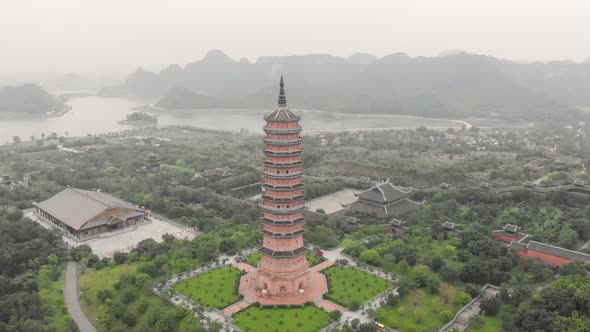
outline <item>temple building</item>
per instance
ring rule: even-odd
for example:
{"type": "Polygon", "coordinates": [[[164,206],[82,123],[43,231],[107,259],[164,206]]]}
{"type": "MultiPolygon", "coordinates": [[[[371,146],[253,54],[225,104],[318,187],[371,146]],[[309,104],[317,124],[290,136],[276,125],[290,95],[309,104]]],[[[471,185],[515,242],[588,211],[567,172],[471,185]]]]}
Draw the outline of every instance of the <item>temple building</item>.
{"type": "Polygon", "coordinates": [[[351,210],[358,213],[362,213],[373,214],[380,218],[387,218],[396,217],[416,209],[420,206],[421,202],[415,202],[407,197],[412,193],[412,189],[405,189],[395,186],[388,181],[386,181],[360,193],[354,195],[359,199],[350,205],[351,210]]]}
{"type": "Polygon", "coordinates": [[[507,224],[500,230],[496,230],[492,231],[492,237],[497,240],[505,242],[509,248],[513,249],[517,256],[524,258],[538,259],[546,263],[557,266],[566,264],[572,261],[586,263],[590,263],[590,255],[583,253],[547,244],[531,240],[533,236],[521,232],[521,228],[515,225],[507,224]]]}
{"type": "Polygon", "coordinates": [[[246,296],[256,296],[259,303],[266,304],[302,304],[318,297],[328,291],[325,276],[311,269],[305,256],[304,228],[305,222],[304,213],[303,168],[300,131],[303,130],[299,124],[300,117],[288,109],[286,99],[283,78],[281,77],[277,109],[265,117],[266,123],[264,127],[265,137],[263,141],[265,145],[262,186],[263,190],[260,206],[262,211],[262,229],[263,241],[260,249],[261,257],[258,268],[242,277],[239,291],[246,296]]]}
{"type": "Polygon", "coordinates": [[[76,239],[86,239],[107,232],[143,223],[147,220],[147,212],[137,208],[120,199],[105,193],[72,188],[68,187],[54,196],[40,203],[34,203],[37,217],[50,222],[62,229],[76,239]]]}

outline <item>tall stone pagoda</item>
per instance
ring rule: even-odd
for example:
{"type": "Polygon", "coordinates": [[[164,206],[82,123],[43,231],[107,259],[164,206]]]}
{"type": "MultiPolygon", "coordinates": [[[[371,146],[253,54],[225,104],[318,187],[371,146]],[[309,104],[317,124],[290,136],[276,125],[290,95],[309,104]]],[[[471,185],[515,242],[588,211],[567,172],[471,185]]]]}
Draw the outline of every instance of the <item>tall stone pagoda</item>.
{"type": "Polygon", "coordinates": [[[310,269],[305,254],[306,249],[303,236],[305,220],[304,215],[304,202],[302,158],[300,117],[288,109],[286,99],[283,80],[281,76],[278,106],[271,114],[265,116],[266,124],[263,129],[266,134],[264,141],[263,193],[261,202],[263,243],[260,249],[261,257],[258,269],[242,277],[239,291],[246,296],[256,296],[258,301],[264,304],[301,304],[320,296],[328,290],[324,275],[310,269]]]}
{"type": "Polygon", "coordinates": [[[263,245],[260,249],[261,257],[259,267],[262,273],[258,279],[258,285],[265,292],[275,295],[285,295],[302,292],[308,286],[309,280],[307,272],[308,263],[304,255],[305,249],[303,236],[304,230],[304,197],[302,179],[302,156],[299,117],[289,110],[287,106],[284,88],[284,83],[281,76],[278,107],[275,111],[265,117],[266,123],[264,128],[265,158],[263,170],[263,191],[261,207],[263,213],[262,222],[263,245]]]}

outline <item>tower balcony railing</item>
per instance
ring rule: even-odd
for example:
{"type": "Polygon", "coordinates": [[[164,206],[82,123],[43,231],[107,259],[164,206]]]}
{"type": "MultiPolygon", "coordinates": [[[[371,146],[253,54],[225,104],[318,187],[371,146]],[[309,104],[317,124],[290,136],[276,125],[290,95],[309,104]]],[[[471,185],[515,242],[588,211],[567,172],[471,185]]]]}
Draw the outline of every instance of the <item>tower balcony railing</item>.
{"type": "Polygon", "coordinates": [[[301,183],[290,186],[286,186],[278,185],[280,186],[275,186],[268,184],[264,183],[266,184],[262,184],[262,186],[263,188],[272,190],[277,191],[290,191],[296,189],[302,188],[303,186],[303,184],[301,183]]]}
{"type": "Polygon", "coordinates": [[[279,179],[294,179],[302,176],[303,175],[302,171],[294,173],[272,173],[263,171],[263,176],[268,178],[279,179]]]}
{"type": "Polygon", "coordinates": [[[275,251],[271,249],[263,247],[258,250],[263,254],[273,257],[293,257],[302,254],[306,251],[306,247],[303,246],[301,247],[291,251],[275,251]]]}
{"type": "Polygon", "coordinates": [[[296,128],[270,128],[265,126],[263,129],[265,133],[270,134],[296,134],[301,132],[302,131],[302,127],[300,126],[296,128]]]}
{"type": "Polygon", "coordinates": [[[274,197],[267,195],[263,195],[262,198],[264,200],[272,202],[283,203],[283,202],[288,203],[298,201],[304,198],[304,195],[301,195],[303,194],[292,197],[274,197]]]}
{"type": "Polygon", "coordinates": [[[299,150],[295,151],[274,151],[266,149],[263,151],[264,155],[270,156],[283,157],[299,156],[302,155],[303,150],[300,148],[299,150]]]}
{"type": "Polygon", "coordinates": [[[271,213],[280,214],[290,214],[304,210],[304,205],[300,205],[293,207],[285,207],[277,208],[262,204],[260,206],[263,211],[266,211],[271,213]]]}
{"type": "Polygon", "coordinates": [[[279,226],[290,226],[300,224],[305,222],[305,218],[298,218],[294,220],[291,221],[287,220],[275,220],[263,217],[261,220],[265,223],[270,225],[279,226]]]}
{"type": "Polygon", "coordinates": [[[265,161],[264,164],[266,166],[277,168],[283,168],[298,167],[303,166],[303,162],[302,161],[298,161],[289,163],[278,163],[267,161],[265,161]]]}
{"type": "Polygon", "coordinates": [[[288,233],[281,233],[273,232],[266,230],[261,230],[261,233],[265,235],[269,236],[273,238],[278,239],[293,238],[298,236],[304,233],[306,231],[303,229],[294,232],[288,233]]]}
{"type": "Polygon", "coordinates": [[[297,145],[302,143],[302,139],[288,140],[276,140],[264,138],[263,141],[265,143],[270,145],[283,146],[288,146],[297,145]]]}

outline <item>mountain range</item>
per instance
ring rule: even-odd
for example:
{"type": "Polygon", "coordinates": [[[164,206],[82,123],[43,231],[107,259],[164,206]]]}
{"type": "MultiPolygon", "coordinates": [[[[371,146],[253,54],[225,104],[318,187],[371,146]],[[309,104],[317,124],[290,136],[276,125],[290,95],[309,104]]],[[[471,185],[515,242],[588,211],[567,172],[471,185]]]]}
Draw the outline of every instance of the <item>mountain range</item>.
{"type": "Polygon", "coordinates": [[[158,100],[157,106],[168,109],[231,108],[257,108],[268,109],[274,106],[271,101],[277,97],[277,82],[281,74],[285,77],[287,96],[291,108],[326,110],[334,112],[402,114],[433,117],[483,117],[533,121],[544,120],[574,120],[582,116],[574,105],[590,105],[590,63],[576,63],[567,61],[522,63],[458,51],[454,51],[435,57],[411,57],[403,53],[396,53],[380,58],[370,54],[356,53],[347,58],[323,54],[292,56],[262,56],[254,64],[245,59],[235,61],[219,50],[212,50],[201,60],[188,64],[183,68],[178,65],[171,65],[157,73],[139,69],[130,75],[122,85],[103,88],[100,93],[107,96],[146,97],[158,100]]]}

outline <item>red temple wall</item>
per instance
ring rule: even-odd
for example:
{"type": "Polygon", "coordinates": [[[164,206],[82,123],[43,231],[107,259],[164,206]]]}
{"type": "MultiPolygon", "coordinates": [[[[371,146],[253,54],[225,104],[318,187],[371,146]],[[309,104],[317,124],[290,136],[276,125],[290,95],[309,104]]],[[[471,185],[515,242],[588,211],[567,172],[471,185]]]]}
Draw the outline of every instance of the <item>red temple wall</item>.
{"type": "Polygon", "coordinates": [[[292,225],[282,226],[275,226],[267,224],[263,224],[263,229],[266,230],[273,232],[291,233],[304,228],[303,224],[292,225]]]}
{"type": "Polygon", "coordinates": [[[289,198],[297,196],[302,196],[303,194],[303,189],[298,189],[291,191],[273,191],[268,189],[264,191],[264,195],[267,196],[275,198],[289,198]]]}
{"type": "Polygon", "coordinates": [[[274,163],[281,163],[285,164],[289,163],[300,162],[301,160],[301,156],[280,157],[271,156],[266,156],[266,161],[274,163]]]}
{"type": "Polygon", "coordinates": [[[287,152],[300,151],[301,149],[299,145],[283,146],[266,145],[266,149],[267,151],[278,152],[287,152]]]}
{"type": "Polygon", "coordinates": [[[301,167],[280,168],[274,168],[266,166],[264,168],[264,172],[272,174],[288,174],[299,173],[302,171],[301,167]]]}
{"type": "Polygon", "coordinates": [[[264,247],[276,251],[291,251],[302,247],[303,243],[303,234],[290,239],[275,239],[269,236],[265,235],[263,237],[264,247]]]}
{"type": "Polygon", "coordinates": [[[496,236],[492,237],[496,240],[499,240],[509,244],[514,241],[518,241],[519,240],[515,238],[510,236],[502,235],[500,236],[496,236]]]}
{"type": "Polygon", "coordinates": [[[518,257],[527,258],[538,259],[542,261],[550,264],[559,266],[562,265],[569,263],[569,260],[563,258],[532,250],[528,250],[526,253],[522,251],[517,250],[515,251],[518,257]]]}
{"type": "Polygon", "coordinates": [[[298,207],[303,205],[305,203],[302,201],[298,201],[290,203],[278,203],[268,202],[264,201],[262,205],[264,206],[262,207],[281,208],[293,208],[298,207]]]}
{"type": "Polygon", "coordinates": [[[275,179],[265,178],[263,183],[277,187],[284,186],[293,186],[302,183],[302,179],[300,177],[298,178],[286,180],[280,179],[275,179]]]}
{"type": "Polygon", "coordinates": [[[303,212],[298,212],[293,214],[285,215],[276,215],[271,213],[263,212],[263,217],[268,219],[280,221],[293,221],[297,219],[303,218],[303,212]]]}
{"type": "Polygon", "coordinates": [[[295,129],[299,128],[299,124],[297,121],[291,122],[276,122],[268,121],[265,127],[269,129],[295,129]]]}

